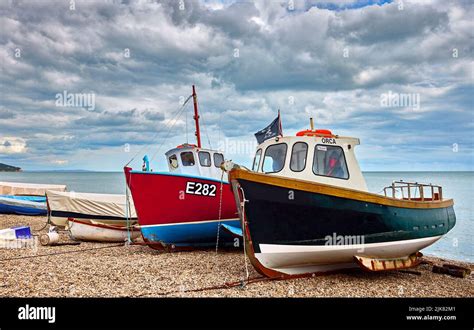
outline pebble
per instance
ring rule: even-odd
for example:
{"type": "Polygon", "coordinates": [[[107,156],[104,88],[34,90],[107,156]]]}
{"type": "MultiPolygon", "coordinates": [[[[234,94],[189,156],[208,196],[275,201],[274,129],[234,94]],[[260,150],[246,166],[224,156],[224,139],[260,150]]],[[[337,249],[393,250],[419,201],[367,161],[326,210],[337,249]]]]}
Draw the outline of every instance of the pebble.
{"type": "MultiPolygon", "coordinates": [[[[279,281],[262,281],[232,288],[221,289],[211,288],[229,282],[241,281],[245,276],[245,267],[242,251],[234,250],[219,251],[217,255],[214,250],[206,250],[187,252],[160,252],[143,245],[119,246],[115,243],[103,243],[83,242],[79,245],[41,246],[38,241],[37,251],[30,248],[18,249],[0,249],[0,297],[203,297],[474,297],[474,279],[472,274],[464,279],[432,273],[430,265],[423,264],[414,269],[421,272],[420,276],[395,271],[376,273],[370,273],[359,270],[344,271],[334,274],[279,281]],[[73,251],[79,252],[13,260],[3,259],[73,251]],[[82,251],[91,248],[103,249],[82,251]]],[[[30,225],[35,236],[48,230],[37,232],[46,222],[46,217],[36,217],[9,215],[0,217],[0,229],[20,225],[30,225]]],[[[447,262],[469,268],[474,271],[474,264],[431,257],[423,257],[428,261],[438,265],[447,262]]],[[[248,263],[250,278],[261,277],[248,263]]],[[[60,233],[61,241],[71,241],[66,233],[60,233]]]]}

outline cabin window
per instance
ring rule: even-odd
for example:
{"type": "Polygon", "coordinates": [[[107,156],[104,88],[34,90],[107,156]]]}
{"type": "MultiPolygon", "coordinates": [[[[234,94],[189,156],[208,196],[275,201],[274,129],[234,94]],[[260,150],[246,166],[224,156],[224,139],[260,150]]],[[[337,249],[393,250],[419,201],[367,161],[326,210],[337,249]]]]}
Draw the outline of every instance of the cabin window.
{"type": "Polygon", "coordinates": [[[252,171],[258,171],[258,170],[260,163],[261,156],[262,152],[262,149],[258,149],[255,155],[253,164],[252,169],[252,171]]]}
{"type": "Polygon", "coordinates": [[[183,166],[194,166],[195,164],[194,156],[192,152],[182,152],[181,155],[181,159],[183,166]]]}
{"type": "Polygon", "coordinates": [[[214,153],[213,158],[215,167],[218,167],[218,169],[223,162],[224,162],[224,158],[223,154],[219,153],[214,153]]]}
{"type": "Polygon", "coordinates": [[[287,149],[287,145],[288,144],[284,143],[277,144],[271,145],[266,149],[262,167],[264,173],[275,173],[281,171],[284,167],[287,149]]]}
{"type": "Polygon", "coordinates": [[[315,149],[313,165],[313,172],[317,175],[330,177],[344,179],[348,179],[349,175],[342,147],[336,146],[320,145],[316,145],[315,149]]]}
{"type": "Polygon", "coordinates": [[[198,154],[200,165],[204,167],[210,167],[211,165],[211,157],[209,152],[206,152],[200,151],[198,154]]]}
{"type": "Polygon", "coordinates": [[[308,146],[306,143],[302,142],[298,142],[293,145],[292,149],[292,153],[290,163],[290,169],[295,172],[300,172],[304,170],[306,165],[306,162],[308,146]]]}
{"type": "Polygon", "coordinates": [[[171,155],[168,159],[170,168],[173,170],[178,168],[178,161],[177,156],[173,154],[174,155],[171,155]]]}

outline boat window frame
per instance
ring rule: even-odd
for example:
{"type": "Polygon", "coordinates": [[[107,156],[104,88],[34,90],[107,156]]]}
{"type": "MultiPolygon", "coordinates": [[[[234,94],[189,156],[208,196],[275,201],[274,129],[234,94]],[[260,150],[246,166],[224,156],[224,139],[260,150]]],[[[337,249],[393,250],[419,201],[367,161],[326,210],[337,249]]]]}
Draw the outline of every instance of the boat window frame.
{"type": "Polygon", "coordinates": [[[252,171],[257,172],[259,171],[260,164],[262,159],[262,148],[260,148],[256,151],[252,165],[252,171]],[[255,165],[255,160],[256,162],[257,155],[260,151],[259,159],[256,169],[254,169],[255,165]]]}
{"type": "Polygon", "coordinates": [[[205,167],[211,167],[212,165],[212,161],[210,152],[206,151],[198,151],[198,157],[200,166],[205,167]],[[204,165],[201,159],[201,154],[207,154],[207,156],[209,161],[209,165],[204,165]]]}
{"type": "Polygon", "coordinates": [[[289,165],[290,170],[297,173],[302,172],[306,169],[307,162],[308,158],[308,154],[309,146],[306,142],[300,141],[296,141],[298,142],[293,143],[292,147],[290,160],[289,165]],[[298,171],[297,170],[293,170],[292,165],[292,161],[294,153],[293,153],[295,145],[297,145],[298,144],[302,144],[306,145],[306,151],[304,159],[304,165],[302,169],[298,171]]]}
{"type": "Polygon", "coordinates": [[[193,152],[191,151],[182,151],[184,152],[180,152],[180,158],[181,162],[184,167],[191,167],[196,165],[196,160],[193,152]],[[193,162],[195,162],[191,165],[186,165],[183,161],[183,156],[184,154],[188,154],[188,153],[192,155],[193,159],[193,162]]]}
{"type": "Polygon", "coordinates": [[[280,143],[272,144],[266,147],[265,149],[265,153],[263,157],[263,161],[261,167],[262,174],[263,173],[268,174],[272,174],[281,172],[285,167],[288,149],[288,145],[286,142],[282,142],[280,143]],[[283,163],[281,168],[279,171],[265,172],[264,169],[265,159],[268,149],[274,146],[278,146],[279,145],[285,145],[285,153],[283,159],[283,163]]]}
{"type": "Polygon", "coordinates": [[[216,153],[213,154],[213,160],[212,158],[215,167],[218,168],[220,168],[220,166],[225,160],[224,155],[221,153],[216,152],[216,153]],[[218,164],[216,162],[216,158],[215,160],[216,155],[220,155],[222,158],[222,162],[218,164]]]}
{"type": "Polygon", "coordinates": [[[179,163],[178,158],[176,154],[171,154],[168,158],[168,163],[169,167],[173,170],[175,170],[179,168],[179,163]],[[176,167],[173,167],[171,161],[172,157],[173,158],[173,156],[176,161],[176,167]]]}
{"type": "Polygon", "coordinates": [[[350,173],[349,168],[347,165],[347,163],[344,150],[341,146],[337,145],[316,144],[315,144],[314,148],[313,157],[312,171],[314,175],[324,177],[336,179],[346,180],[346,181],[350,179],[350,173]],[[314,163],[317,159],[316,154],[317,148],[318,146],[331,147],[336,147],[340,149],[341,149],[344,161],[345,166],[347,171],[347,178],[332,176],[324,175],[315,173],[314,168],[314,163]]]}

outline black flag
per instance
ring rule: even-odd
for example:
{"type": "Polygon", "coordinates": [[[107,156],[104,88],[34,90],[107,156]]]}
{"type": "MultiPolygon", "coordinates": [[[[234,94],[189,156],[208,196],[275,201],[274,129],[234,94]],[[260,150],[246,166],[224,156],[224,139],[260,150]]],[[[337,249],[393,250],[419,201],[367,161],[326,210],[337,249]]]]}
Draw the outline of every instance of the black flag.
{"type": "Polygon", "coordinates": [[[255,136],[259,144],[260,144],[266,140],[275,137],[279,135],[283,135],[282,132],[281,120],[280,116],[280,112],[278,112],[278,117],[269,125],[265,128],[256,133],[255,132],[255,136]]]}

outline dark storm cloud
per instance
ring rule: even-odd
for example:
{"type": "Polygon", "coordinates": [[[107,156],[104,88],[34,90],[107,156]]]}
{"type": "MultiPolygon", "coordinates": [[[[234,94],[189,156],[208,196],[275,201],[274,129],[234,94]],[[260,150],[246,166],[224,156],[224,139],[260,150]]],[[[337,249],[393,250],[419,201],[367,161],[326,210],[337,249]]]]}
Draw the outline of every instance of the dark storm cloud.
{"type": "MultiPolygon", "coordinates": [[[[0,4],[0,49],[1,71],[0,136],[27,140],[28,151],[1,157],[27,163],[29,158],[45,164],[66,157],[80,166],[95,167],[74,154],[82,152],[112,150],[125,144],[140,145],[153,143],[167,135],[168,126],[180,104],[190,93],[190,86],[196,83],[204,122],[211,137],[241,138],[250,136],[272,120],[277,108],[281,109],[287,131],[300,129],[312,114],[320,124],[356,134],[362,128],[370,128],[362,133],[374,145],[405,144],[414,142],[410,130],[418,129],[433,136],[431,143],[440,147],[446,141],[473,145],[467,136],[472,127],[472,18],[474,12],[472,3],[435,1],[423,3],[405,1],[402,10],[398,3],[359,1],[338,3],[322,2],[295,2],[295,10],[288,9],[288,1],[216,2],[184,1],[184,8],[176,1],[75,1],[75,10],[70,10],[70,1],[5,1],[0,4]],[[420,93],[422,108],[418,111],[402,108],[380,108],[380,95],[389,92],[420,93]],[[72,93],[92,93],[95,98],[95,108],[91,111],[78,107],[57,107],[54,96],[65,91],[72,93]],[[397,129],[397,140],[380,141],[369,137],[386,134],[390,126],[397,129]],[[445,123],[446,133],[432,134],[438,122],[445,123]],[[446,119],[446,111],[453,111],[446,119]]],[[[185,114],[176,121],[176,137],[186,128],[185,114]]],[[[430,144],[422,138],[420,144],[430,144]]]]}

